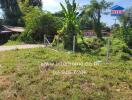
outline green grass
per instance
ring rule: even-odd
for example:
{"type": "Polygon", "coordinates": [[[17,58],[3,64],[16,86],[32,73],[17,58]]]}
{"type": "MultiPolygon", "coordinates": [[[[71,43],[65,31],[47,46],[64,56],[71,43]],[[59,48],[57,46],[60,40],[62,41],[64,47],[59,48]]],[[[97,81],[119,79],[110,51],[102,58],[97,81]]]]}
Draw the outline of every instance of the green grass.
{"type": "Polygon", "coordinates": [[[19,41],[15,41],[9,40],[8,42],[3,45],[7,46],[16,45],[21,45],[25,43],[19,41]]]}
{"type": "Polygon", "coordinates": [[[132,98],[132,64],[131,60],[127,61],[122,61],[115,58],[117,57],[111,57],[110,59],[111,63],[109,64],[105,64],[105,57],[100,57],[87,54],[79,54],[81,53],[74,54],[62,51],[55,51],[51,49],[47,48],[37,48],[39,49],[16,50],[12,51],[0,52],[0,76],[9,76],[9,77],[8,81],[12,82],[7,86],[3,85],[2,86],[0,81],[0,100],[8,100],[6,99],[13,100],[131,100],[132,98]],[[97,60],[101,59],[103,62],[101,65],[97,66],[69,66],[65,67],[60,65],[56,66],[50,66],[40,67],[41,63],[48,62],[89,62],[93,63],[97,61],[97,60]],[[59,71],[63,71],[63,70],[67,71],[76,70],[82,70],[86,71],[86,74],[81,75],[77,74],[72,74],[66,75],[60,74],[56,75],[52,72],[59,71]]]}

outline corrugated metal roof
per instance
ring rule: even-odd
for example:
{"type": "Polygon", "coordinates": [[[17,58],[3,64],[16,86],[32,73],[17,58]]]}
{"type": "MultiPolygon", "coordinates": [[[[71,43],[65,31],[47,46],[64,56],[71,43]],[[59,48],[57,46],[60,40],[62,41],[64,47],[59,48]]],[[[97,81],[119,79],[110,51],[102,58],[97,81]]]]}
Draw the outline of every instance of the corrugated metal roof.
{"type": "Polygon", "coordinates": [[[12,33],[12,31],[0,31],[0,34],[8,34],[12,33]]]}
{"type": "Polygon", "coordinates": [[[3,27],[10,31],[15,32],[20,32],[20,33],[24,31],[24,28],[22,27],[16,27],[3,25],[3,27]]]}

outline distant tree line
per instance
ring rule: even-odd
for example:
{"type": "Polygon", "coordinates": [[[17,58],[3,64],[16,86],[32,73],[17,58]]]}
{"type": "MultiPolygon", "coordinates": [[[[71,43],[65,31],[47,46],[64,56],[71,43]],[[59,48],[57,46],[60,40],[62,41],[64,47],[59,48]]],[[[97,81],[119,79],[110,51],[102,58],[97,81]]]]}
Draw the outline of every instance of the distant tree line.
{"type": "MultiPolygon", "coordinates": [[[[88,29],[93,29],[96,34],[97,38],[98,39],[102,41],[103,39],[102,31],[101,30],[107,26],[103,23],[101,21],[102,14],[104,14],[106,10],[107,9],[111,7],[112,3],[105,0],[98,1],[96,0],[91,0],[89,4],[85,5],[79,9],[76,0],[69,1],[71,0],[65,0],[65,4],[60,3],[62,10],[53,14],[50,13],[42,10],[42,1],[40,0],[0,0],[1,9],[2,9],[4,13],[4,17],[3,24],[15,26],[24,26],[26,30],[21,35],[19,38],[23,41],[30,42],[43,42],[43,37],[45,33],[49,38],[53,37],[51,40],[51,43],[55,34],[56,35],[61,39],[62,39],[64,46],[65,49],[71,50],[73,46],[73,37],[75,37],[75,43],[77,47],[77,43],[78,39],[79,38],[83,39],[81,30],[88,29]]],[[[132,13],[132,8],[130,8],[125,11],[124,15],[118,18],[121,24],[116,27],[113,28],[113,34],[112,36],[117,38],[123,41],[129,45],[129,47],[132,43],[132,17],[131,19],[132,13]]]]}
{"type": "Polygon", "coordinates": [[[23,15],[21,11],[19,6],[19,2],[21,2],[28,1],[28,5],[26,6],[36,6],[41,7],[42,5],[42,4],[41,0],[0,0],[0,4],[2,11],[3,9],[4,15],[4,24],[15,26],[24,26],[24,21],[22,19],[22,15],[23,15]]]}

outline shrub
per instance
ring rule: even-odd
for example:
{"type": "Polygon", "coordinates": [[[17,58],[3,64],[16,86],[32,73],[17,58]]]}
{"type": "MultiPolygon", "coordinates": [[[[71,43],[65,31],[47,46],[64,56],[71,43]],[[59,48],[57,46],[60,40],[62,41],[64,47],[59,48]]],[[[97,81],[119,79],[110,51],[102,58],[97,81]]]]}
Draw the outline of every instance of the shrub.
{"type": "MultiPolygon", "coordinates": [[[[85,38],[85,43],[79,43],[78,46],[78,51],[83,52],[94,54],[99,54],[101,56],[106,56],[107,50],[107,44],[106,39],[102,40],[94,38],[87,38],[86,40],[85,38]]],[[[124,41],[120,40],[117,38],[111,38],[109,49],[109,52],[111,56],[118,56],[120,60],[121,59],[125,59],[123,60],[129,59],[132,54],[131,48],[130,50],[129,48],[124,41]]]]}
{"type": "Polygon", "coordinates": [[[105,42],[106,41],[99,40],[101,39],[93,38],[86,38],[84,44],[83,42],[81,43],[82,42],[78,43],[78,47],[77,50],[83,52],[91,53],[92,54],[96,54],[100,52],[101,47],[103,47],[105,42]]]}
{"type": "Polygon", "coordinates": [[[111,49],[113,54],[115,54],[119,52],[122,52],[131,54],[131,52],[127,45],[126,44],[126,43],[116,38],[113,38],[112,40],[111,49]]]}
{"type": "Polygon", "coordinates": [[[132,28],[126,28],[126,29],[123,27],[119,27],[115,29],[114,29],[112,33],[114,34],[112,34],[114,38],[117,38],[123,41],[129,46],[131,47],[132,41],[132,28]]]}
{"type": "Polygon", "coordinates": [[[106,56],[107,48],[106,47],[102,47],[100,50],[100,55],[102,56],[106,56]]]}
{"type": "MultiPolygon", "coordinates": [[[[109,49],[111,55],[116,56],[120,59],[125,60],[129,60],[132,53],[131,52],[131,51],[126,44],[126,43],[116,38],[112,38],[111,41],[111,43],[109,49]]],[[[107,47],[105,46],[104,46],[100,48],[100,50],[99,54],[102,56],[106,56],[107,51],[107,47]]]]}
{"type": "Polygon", "coordinates": [[[88,38],[86,41],[86,42],[89,46],[91,49],[98,49],[102,47],[103,46],[104,46],[105,41],[99,40],[101,39],[93,38],[88,38]]]}
{"type": "Polygon", "coordinates": [[[56,17],[55,17],[49,13],[45,13],[40,10],[41,9],[36,8],[32,8],[29,10],[31,10],[30,12],[26,14],[24,18],[26,26],[26,28],[25,33],[24,31],[20,37],[21,40],[27,42],[43,42],[44,40],[44,34],[46,34],[46,35],[50,42],[51,41],[52,41],[54,37],[54,36],[60,28],[61,27],[62,27],[61,19],[60,19],[56,17]]]}
{"type": "Polygon", "coordinates": [[[12,34],[10,38],[10,40],[16,41],[18,39],[19,35],[20,34],[12,34]]]}
{"type": "Polygon", "coordinates": [[[128,53],[120,52],[117,54],[117,58],[123,60],[130,60],[130,55],[128,53]]]}
{"type": "Polygon", "coordinates": [[[77,51],[82,52],[89,52],[90,50],[88,44],[82,43],[78,43],[77,50],[77,51]]]}

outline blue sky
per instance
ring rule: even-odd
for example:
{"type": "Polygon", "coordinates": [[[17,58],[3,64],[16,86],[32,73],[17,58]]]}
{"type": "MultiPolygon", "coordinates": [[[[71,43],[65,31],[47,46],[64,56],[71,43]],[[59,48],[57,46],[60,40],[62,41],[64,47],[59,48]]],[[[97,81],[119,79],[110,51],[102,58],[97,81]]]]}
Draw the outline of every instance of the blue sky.
{"type": "MultiPolygon", "coordinates": [[[[43,9],[48,11],[55,12],[61,10],[60,3],[60,2],[64,2],[64,0],[42,0],[43,2],[43,9]]],[[[132,6],[132,0],[105,0],[108,1],[115,3],[112,5],[114,6],[115,5],[119,5],[125,8],[125,9],[131,6],[132,6]]],[[[115,19],[115,17],[111,17],[110,15],[105,16],[107,15],[103,15],[102,17],[102,21],[106,23],[108,26],[113,25],[115,21],[112,19],[115,19]]],[[[89,4],[90,0],[76,0],[80,7],[81,6],[87,4],[89,4]]]]}

